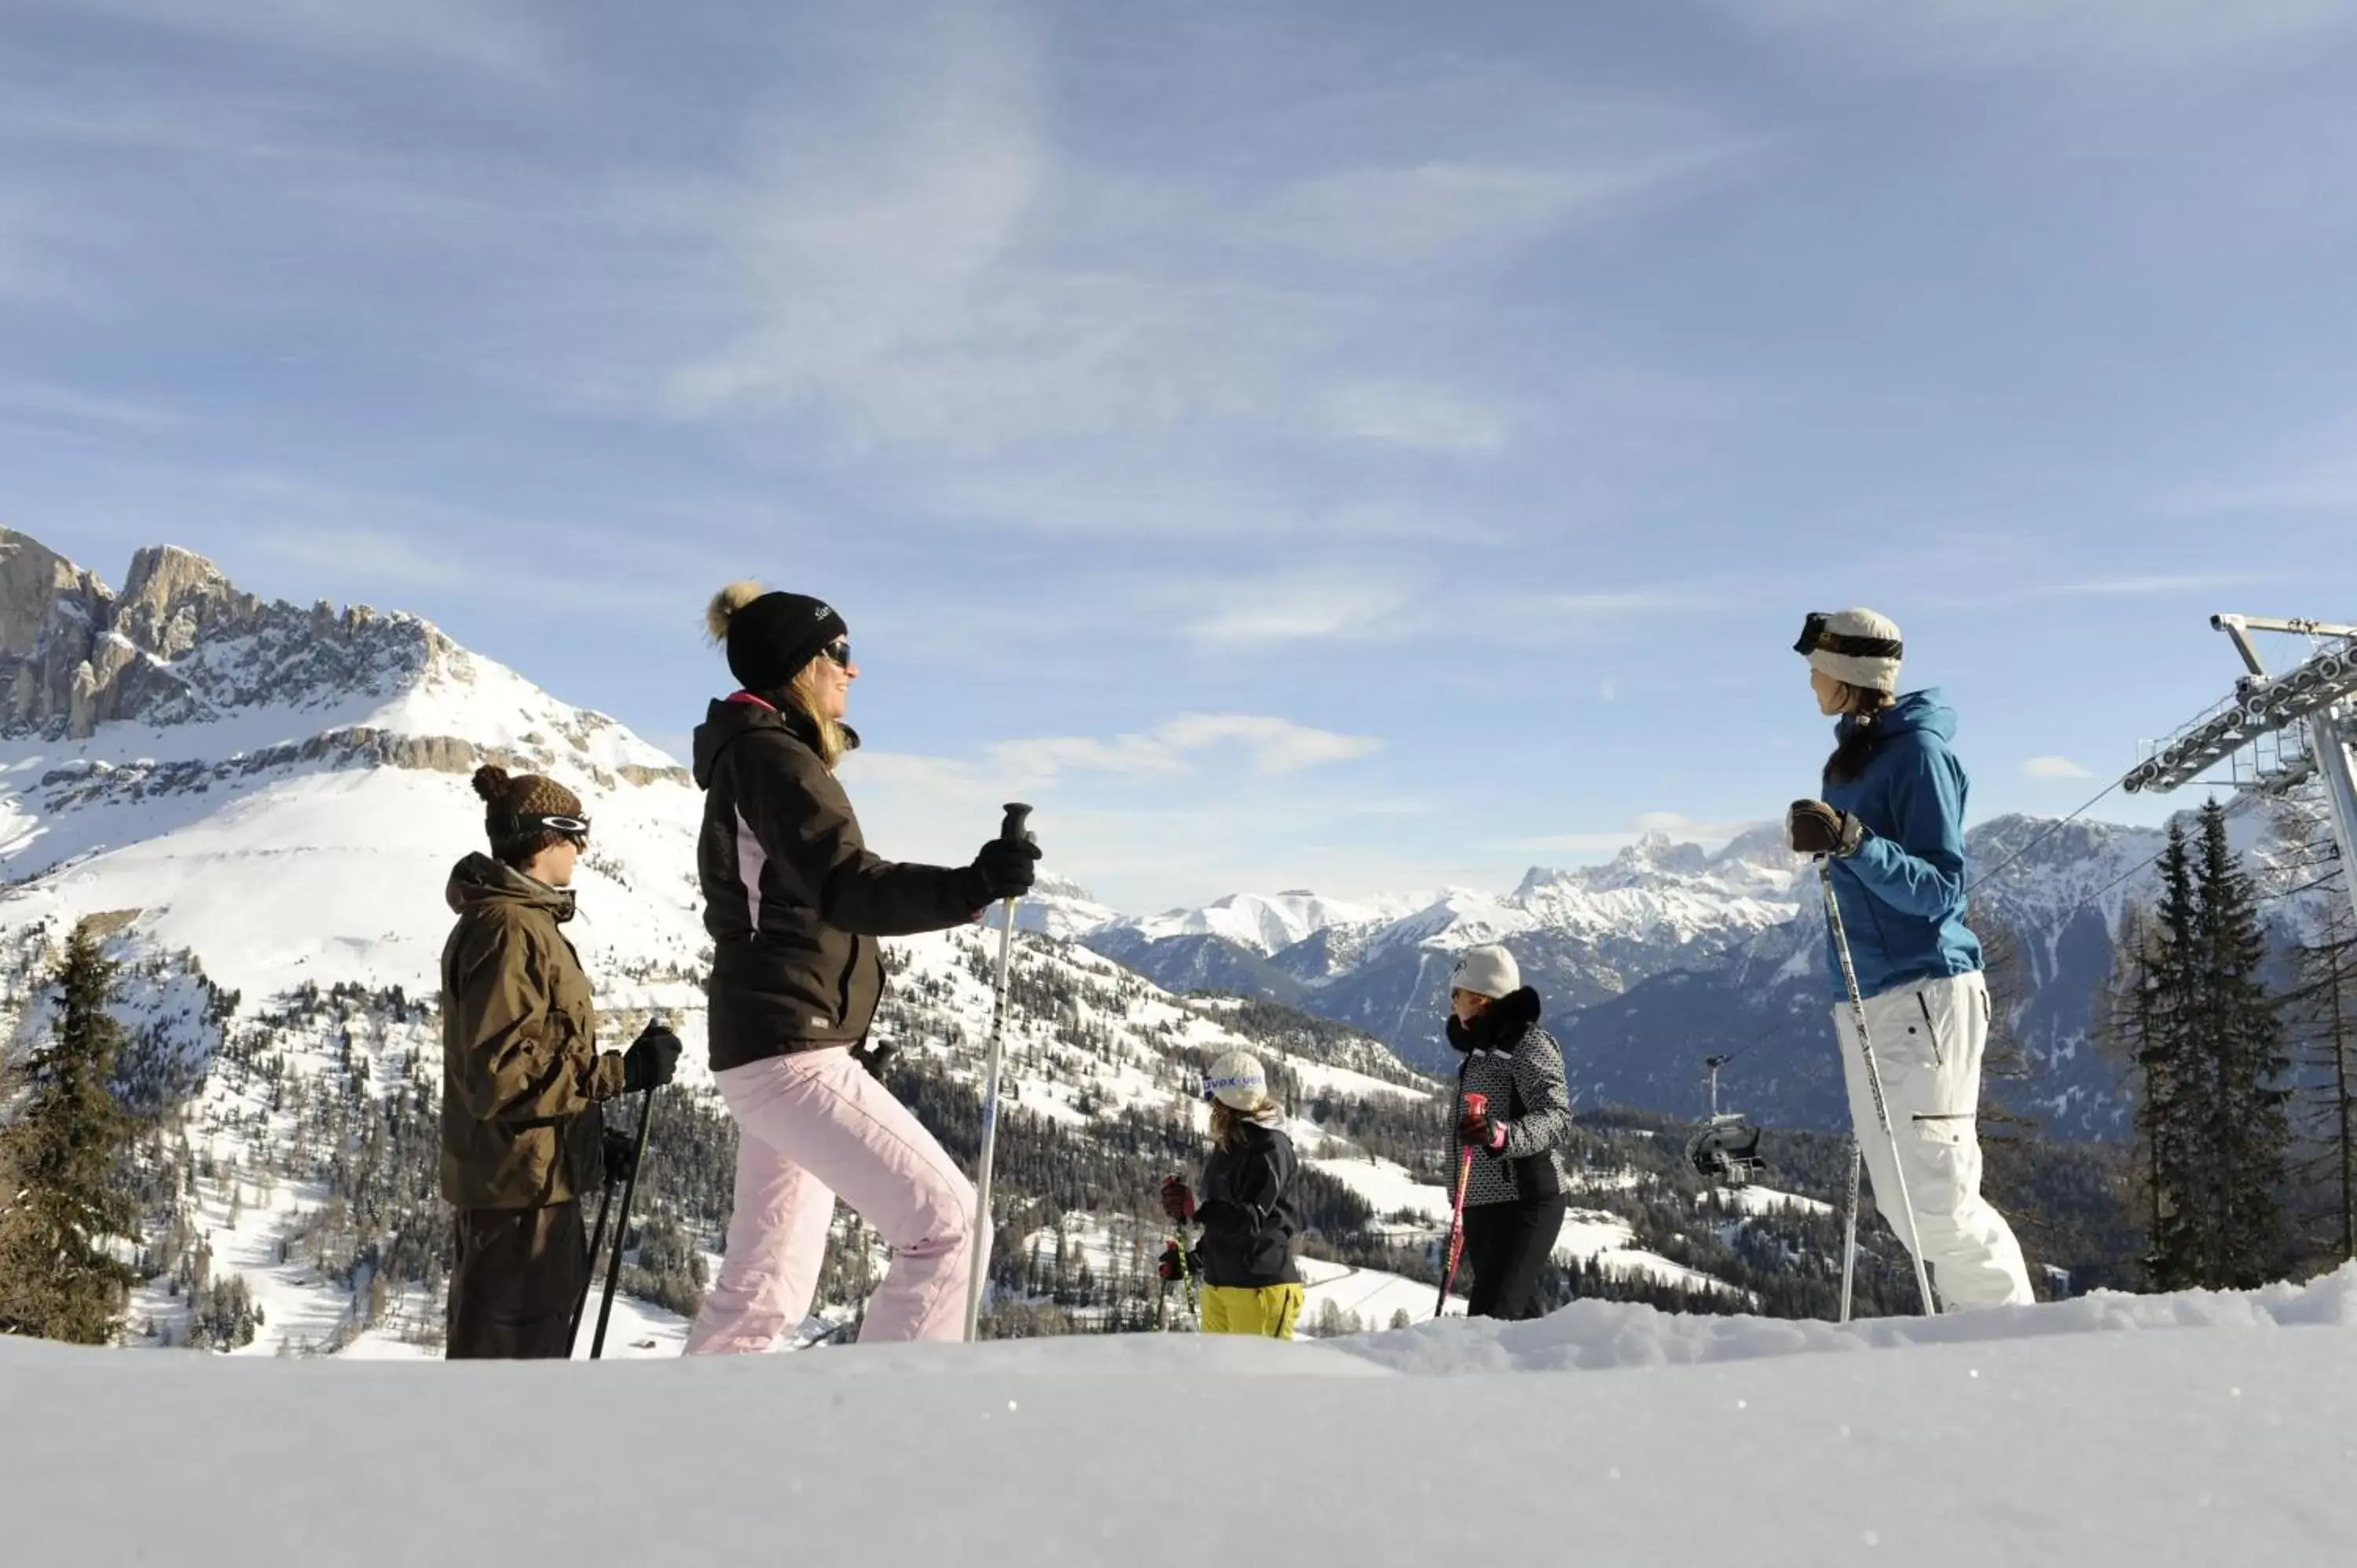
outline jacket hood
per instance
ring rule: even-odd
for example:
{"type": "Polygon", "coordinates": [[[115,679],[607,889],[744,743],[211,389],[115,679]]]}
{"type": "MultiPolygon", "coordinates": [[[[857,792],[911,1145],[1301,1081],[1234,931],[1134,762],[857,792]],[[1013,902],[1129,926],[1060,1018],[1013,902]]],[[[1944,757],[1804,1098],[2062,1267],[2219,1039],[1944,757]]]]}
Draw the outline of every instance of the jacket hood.
{"type": "MultiPolygon", "coordinates": [[[[794,709],[776,707],[759,700],[716,699],[709,705],[705,720],[693,733],[692,772],[698,788],[708,789],[719,757],[730,744],[755,730],[769,729],[785,734],[815,751],[819,739],[808,716],[794,709]]],[[[857,749],[860,741],[856,732],[845,725],[842,727],[849,748],[857,749]]]]}
{"type": "MultiPolygon", "coordinates": [[[[1874,720],[1875,729],[1881,737],[1887,738],[1918,732],[1930,735],[1944,743],[1952,743],[1957,729],[1957,714],[1943,702],[1939,689],[1930,689],[1900,696],[1892,706],[1874,720]]],[[[1837,725],[1837,736],[1846,738],[1856,727],[1856,719],[1846,715],[1837,725]]]]}
{"type": "Polygon", "coordinates": [[[503,902],[543,909],[560,924],[572,918],[576,908],[574,891],[554,887],[479,851],[465,857],[454,867],[446,888],[446,901],[455,913],[503,902]]]}
{"type": "Polygon", "coordinates": [[[1452,1011],[1447,1023],[1447,1036],[1451,1046],[1461,1054],[1481,1049],[1512,1048],[1539,1020],[1543,1012],[1542,1001],[1534,988],[1525,986],[1500,1000],[1468,1026],[1460,1023],[1452,1011]]]}

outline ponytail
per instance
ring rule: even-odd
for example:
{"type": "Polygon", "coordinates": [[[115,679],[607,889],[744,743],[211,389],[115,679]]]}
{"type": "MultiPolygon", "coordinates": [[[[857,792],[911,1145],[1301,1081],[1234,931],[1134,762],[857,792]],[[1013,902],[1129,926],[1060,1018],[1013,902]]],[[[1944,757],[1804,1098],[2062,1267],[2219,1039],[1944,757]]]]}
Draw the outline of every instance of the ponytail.
{"type": "Polygon", "coordinates": [[[1878,720],[1894,704],[1892,694],[1875,689],[1846,685],[1847,724],[1844,725],[1840,741],[1824,766],[1821,787],[1827,790],[1852,782],[1863,774],[1881,739],[1878,720]]]}

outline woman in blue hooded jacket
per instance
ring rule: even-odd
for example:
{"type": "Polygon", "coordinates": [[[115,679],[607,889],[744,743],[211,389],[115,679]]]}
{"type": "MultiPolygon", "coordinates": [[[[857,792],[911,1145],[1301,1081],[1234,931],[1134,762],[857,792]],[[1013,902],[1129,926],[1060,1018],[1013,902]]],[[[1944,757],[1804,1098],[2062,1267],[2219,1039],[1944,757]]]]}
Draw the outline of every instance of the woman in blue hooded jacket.
{"type": "Polygon", "coordinates": [[[1823,770],[1822,799],[1795,801],[1787,815],[1788,842],[1796,852],[1828,857],[1895,1139],[1885,1140],[1876,1116],[1840,970],[1828,936],[1828,969],[1852,1119],[1879,1208],[1903,1239],[1892,1145],[1902,1162],[1922,1252],[1943,1308],[2027,1304],[2034,1300],[2019,1246],[2007,1223],[1980,1194],[1981,1163],[1975,1123],[1990,1008],[1979,942],[1965,922],[1964,814],[1968,778],[1951,747],[1957,718],[1934,690],[1897,695],[1903,645],[1898,626],[1872,610],[1811,615],[1796,650],[1807,657],[1820,712],[1836,718],[1837,746],[1823,770]]]}

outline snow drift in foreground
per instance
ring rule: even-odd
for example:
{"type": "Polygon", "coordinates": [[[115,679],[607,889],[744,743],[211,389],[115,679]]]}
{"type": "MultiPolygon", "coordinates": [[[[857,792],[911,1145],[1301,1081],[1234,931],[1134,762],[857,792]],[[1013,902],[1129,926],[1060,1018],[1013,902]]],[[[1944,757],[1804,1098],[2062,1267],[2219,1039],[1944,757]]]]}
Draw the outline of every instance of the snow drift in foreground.
{"type": "Polygon", "coordinates": [[[1585,1302],[1534,1325],[1445,1324],[1320,1345],[1149,1336],[834,1351],[720,1362],[416,1365],[138,1357],[0,1341],[0,1505],[12,1562],[296,1563],[814,1563],[952,1564],[1527,1562],[1695,1564],[2326,1564],[2357,1552],[2357,1266],[2313,1284],[2240,1295],[2110,1296],[1935,1321],[1833,1326],[1666,1316],[1643,1307],[1585,1302]]]}

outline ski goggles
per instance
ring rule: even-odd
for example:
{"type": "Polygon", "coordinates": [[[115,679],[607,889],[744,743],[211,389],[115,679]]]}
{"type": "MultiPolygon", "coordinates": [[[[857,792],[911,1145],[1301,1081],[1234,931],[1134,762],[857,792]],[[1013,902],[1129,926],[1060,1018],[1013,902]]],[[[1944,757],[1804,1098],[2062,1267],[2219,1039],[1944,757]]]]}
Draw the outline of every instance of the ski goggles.
{"type": "Polygon", "coordinates": [[[1903,643],[1897,639],[1861,637],[1831,632],[1827,629],[1831,618],[1827,612],[1811,612],[1806,616],[1803,631],[1794,645],[1794,651],[1805,657],[1820,650],[1853,658],[1898,660],[1903,657],[1903,643]]]}
{"type": "Polygon", "coordinates": [[[569,815],[543,813],[522,813],[504,816],[497,821],[495,837],[503,842],[516,842],[549,832],[586,846],[590,828],[588,818],[569,815]]]}

